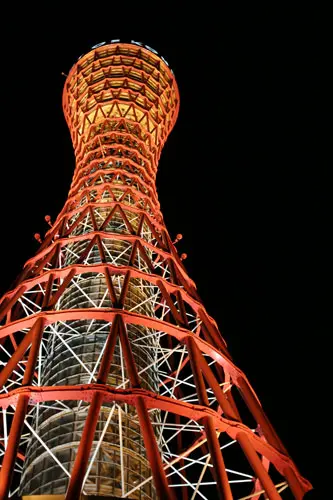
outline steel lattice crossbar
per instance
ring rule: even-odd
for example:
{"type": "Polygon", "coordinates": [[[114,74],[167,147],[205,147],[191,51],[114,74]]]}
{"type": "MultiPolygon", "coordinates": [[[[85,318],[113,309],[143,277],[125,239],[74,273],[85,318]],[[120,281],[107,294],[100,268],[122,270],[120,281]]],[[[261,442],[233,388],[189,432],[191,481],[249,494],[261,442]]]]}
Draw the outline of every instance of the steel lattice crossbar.
{"type": "Polygon", "coordinates": [[[63,107],[75,150],[76,166],[71,187],[64,208],[45,236],[36,255],[28,261],[13,287],[0,301],[0,405],[2,409],[0,420],[0,498],[79,499],[82,495],[101,498],[158,499],[281,499],[286,493],[300,500],[311,487],[309,482],[301,476],[263,411],[258,399],[242,371],[235,366],[215,322],[207,313],[183,264],[185,254],[179,255],[174,241],[170,239],[161,214],[155,184],[158,162],[164,144],[177,119],[180,97],[174,76],[165,60],[152,49],[136,43],[115,42],[95,47],[75,64],[66,79],[63,96],[63,107]]]}

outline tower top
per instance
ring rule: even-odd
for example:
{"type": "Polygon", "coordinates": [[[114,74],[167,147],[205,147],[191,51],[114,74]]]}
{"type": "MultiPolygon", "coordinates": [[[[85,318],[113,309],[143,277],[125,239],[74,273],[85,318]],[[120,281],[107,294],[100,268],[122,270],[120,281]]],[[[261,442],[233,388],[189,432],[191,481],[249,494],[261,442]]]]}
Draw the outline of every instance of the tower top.
{"type": "MultiPolygon", "coordinates": [[[[128,41],[117,39],[112,39],[109,41],[104,41],[96,44],[92,46],[88,52],[84,53],[80,56],[79,55],[78,61],[90,52],[103,46],[111,45],[112,44],[131,45],[135,45],[147,50],[151,52],[157,56],[169,67],[170,67],[169,63],[167,62],[165,58],[160,55],[155,49],[144,43],[132,40],[128,41]]],[[[174,74],[171,68],[170,69],[171,73],[174,74]]]]}
{"type": "Polygon", "coordinates": [[[66,120],[70,130],[75,150],[91,139],[102,124],[109,123],[110,131],[120,124],[125,127],[150,146],[159,155],[163,146],[177,119],[179,108],[179,90],[173,73],[165,59],[159,55],[155,50],[138,42],[123,43],[117,40],[111,40],[110,44],[103,42],[92,47],[89,52],[81,56],[71,69],[66,79],[63,94],[63,108],[66,120]]]}

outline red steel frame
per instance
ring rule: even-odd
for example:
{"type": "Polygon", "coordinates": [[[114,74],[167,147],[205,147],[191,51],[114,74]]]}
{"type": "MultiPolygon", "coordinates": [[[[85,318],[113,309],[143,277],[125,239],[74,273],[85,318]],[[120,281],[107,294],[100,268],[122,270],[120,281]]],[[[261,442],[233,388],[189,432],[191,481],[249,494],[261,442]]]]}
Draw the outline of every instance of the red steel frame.
{"type": "MultiPolygon", "coordinates": [[[[1,463],[0,498],[5,499],[9,493],[16,461],[24,459],[24,450],[20,449],[21,435],[28,409],[39,403],[57,400],[79,400],[89,402],[90,406],[66,495],[67,499],[79,499],[93,443],[98,416],[103,402],[117,402],[135,405],[158,498],[176,498],[166,474],[166,468],[149,415],[150,408],[175,415],[176,423],[185,418],[200,423],[202,431],[199,438],[186,449],[178,435],[180,447],[177,457],[169,462],[173,465],[181,464],[199,446],[206,450],[213,465],[216,488],[219,498],[235,499],[228,476],[219,436],[224,434],[236,442],[253,470],[253,487],[248,498],[280,499],[279,487],[275,485],[270,473],[273,465],[290,488],[295,498],[300,499],[312,486],[301,476],[262,409],[258,399],[242,371],[234,365],[216,323],[207,313],[168,233],[160,213],[155,184],[158,161],[163,145],[177,118],[179,103],[178,89],[173,74],[163,59],[146,48],[131,44],[114,43],[96,48],[77,62],[67,76],[63,99],[65,116],[70,128],[77,162],[72,185],[64,208],[46,235],[36,255],[27,262],[13,289],[3,296],[0,303],[0,340],[10,355],[0,374],[1,392],[0,405],[4,410],[15,408],[1,463]],[[37,359],[46,326],[76,319],[104,320],[112,325],[98,372],[97,383],[61,386],[36,386],[37,359]],[[190,367],[196,391],[196,403],[184,401],[177,391],[172,390],[176,397],[161,395],[142,388],[126,329],[131,323],[165,333],[171,342],[175,342],[184,347],[184,355],[178,367],[165,376],[160,385],[169,387],[185,367],[190,367]],[[113,308],[83,308],[59,310],[56,305],[70,283],[88,270],[104,277],[113,308]],[[143,279],[158,291],[160,304],[169,311],[162,319],[127,310],[124,305],[128,288],[134,279],[143,279]],[[115,388],[108,385],[107,380],[116,343],[119,337],[130,384],[130,388],[115,388]],[[128,265],[117,266],[107,261],[105,243],[109,239],[127,242],[133,250],[128,265]],[[81,241],[88,245],[76,263],[62,268],[58,257],[69,245],[81,241]],[[257,425],[255,432],[243,422],[242,411],[231,392],[223,389],[223,382],[238,391],[257,425]],[[114,143],[119,151],[127,154],[120,167],[100,170],[98,165],[102,158],[115,156],[114,143]],[[123,220],[126,234],[110,233],[106,227],[115,215],[123,220]],[[42,293],[30,310],[22,311],[21,304],[39,288],[42,293]],[[76,236],[72,232],[88,216],[92,230],[76,236]],[[91,264],[84,262],[95,244],[98,249],[100,262],[91,264]],[[96,219],[96,212],[102,205],[109,213],[101,226],[96,219]],[[138,254],[150,271],[145,272],[132,265],[138,254]],[[118,298],[114,286],[114,279],[123,276],[122,292],[118,298]],[[14,379],[20,365],[24,372],[23,378],[7,388],[9,381],[14,379]],[[169,278],[158,274],[158,261],[168,270],[169,278]],[[149,242],[142,237],[142,227],[148,228],[153,239],[149,242]],[[189,310],[196,323],[194,331],[189,324],[189,310]],[[129,211],[139,221],[134,227],[129,218],[129,211]],[[212,409],[208,396],[213,396],[217,406],[212,409]],[[108,189],[107,201],[101,204],[101,199],[108,189]],[[123,193],[120,198],[115,196],[115,188],[123,193]],[[98,99],[101,93],[108,94],[108,98],[98,99]],[[98,177],[107,175],[102,182],[97,183],[98,177]],[[131,205],[125,202],[126,197],[131,197],[131,205]],[[101,89],[94,91],[98,81],[101,89]],[[149,73],[149,67],[154,67],[154,73],[149,73]],[[97,137],[99,145],[93,149],[97,137]]],[[[189,498],[183,486],[181,498],[189,498]]]]}

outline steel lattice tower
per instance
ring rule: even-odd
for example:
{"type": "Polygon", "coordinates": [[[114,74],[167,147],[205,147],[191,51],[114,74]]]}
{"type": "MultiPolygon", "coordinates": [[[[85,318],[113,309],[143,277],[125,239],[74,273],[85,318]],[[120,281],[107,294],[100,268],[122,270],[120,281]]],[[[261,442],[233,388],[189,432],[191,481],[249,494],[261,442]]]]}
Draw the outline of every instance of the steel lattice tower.
{"type": "Polygon", "coordinates": [[[75,150],[76,167],[68,198],[62,211],[45,236],[37,253],[25,265],[13,288],[2,297],[0,305],[2,365],[0,376],[2,417],[0,427],[1,478],[0,498],[19,496],[25,499],[78,499],[82,496],[139,499],[260,499],[301,498],[312,486],[300,475],[263,411],[258,399],[242,371],[235,366],[214,320],[208,315],[186,270],[163,221],[154,183],[161,150],[176,120],[179,107],[179,95],[174,76],[167,63],[152,49],[141,44],[112,42],[96,46],[75,64],[66,79],[63,96],[63,107],[75,150]]]}

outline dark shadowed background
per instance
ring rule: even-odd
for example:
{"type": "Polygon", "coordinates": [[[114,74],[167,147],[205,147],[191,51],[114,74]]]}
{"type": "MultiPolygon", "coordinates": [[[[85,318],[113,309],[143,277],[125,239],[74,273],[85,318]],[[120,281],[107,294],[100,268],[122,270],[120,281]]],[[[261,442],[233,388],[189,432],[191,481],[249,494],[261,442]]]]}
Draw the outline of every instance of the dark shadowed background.
{"type": "Polygon", "coordinates": [[[328,294],[329,242],[331,229],[328,136],[328,78],[331,60],[324,13],[301,9],[266,12],[218,7],[203,5],[197,11],[183,5],[181,13],[173,4],[138,5],[135,9],[132,4],[69,4],[57,9],[48,7],[16,9],[14,5],[3,15],[1,89],[2,100],[1,237],[0,256],[2,264],[0,292],[6,292],[24,264],[39,248],[33,233],[44,235],[48,228],[43,216],[47,214],[54,220],[65,202],[74,166],[74,158],[69,134],[62,114],[61,97],[65,76],[79,56],[96,43],[118,38],[124,41],[136,40],[150,45],[166,58],[175,73],[181,96],[179,119],[162,153],[157,182],[162,211],[171,237],[183,233],[178,249],[188,254],[185,266],[193,279],[208,311],[217,321],[236,363],[246,373],[270,419],[302,473],[316,486],[312,498],[325,498],[318,493],[324,490],[323,456],[329,425],[321,383],[325,378],[325,350],[329,348],[328,294]]]}

